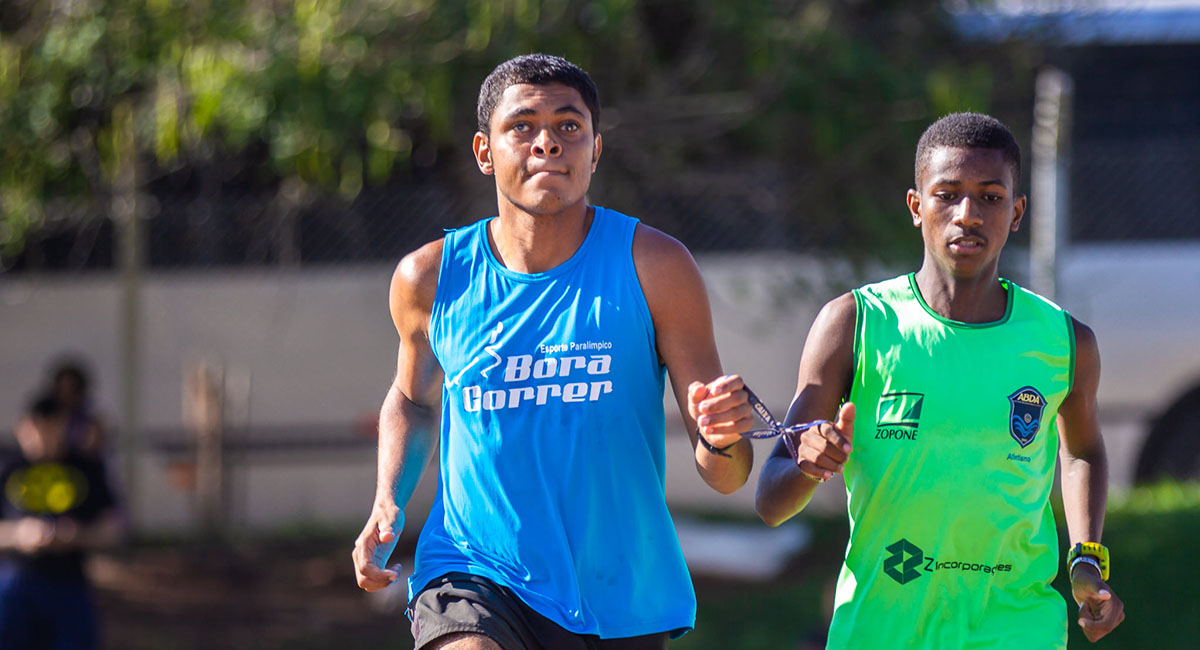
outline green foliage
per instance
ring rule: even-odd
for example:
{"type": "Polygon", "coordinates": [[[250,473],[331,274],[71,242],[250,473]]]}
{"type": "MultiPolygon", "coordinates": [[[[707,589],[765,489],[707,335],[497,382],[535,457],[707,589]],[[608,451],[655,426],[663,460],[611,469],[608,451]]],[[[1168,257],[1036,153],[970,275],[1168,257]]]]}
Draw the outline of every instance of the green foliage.
{"type": "Polygon", "coordinates": [[[0,9],[0,242],[0,254],[13,255],[44,219],[87,211],[104,214],[117,173],[135,173],[142,183],[172,169],[230,158],[249,160],[282,186],[311,188],[352,198],[366,185],[384,183],[408,173],[419,151],[430,165],[441,151],[465,148],[474,127],[474,101],[480,81],[498,61],[535,49],[563,55],[591,71],[615,115],[609,151],[619,169],[601,174],[615,195],[634,203],[678,179],[646,180],[648,170],[732,169],[759,159],[786,169],[793,183],[778,207],[800,227],[837,235],[850,246],[891,247],[913,144],[923,125],[939,113],[962,108],[988,109],[997,78],[1011,78],[1008,59],[955,46],[936,11],[918,2],[844,3],[827,0],[746,0],[737,3],[670,0],[298,0],[291,2],[246,2],[242,0],[13,0],[0,9]],[[132,144],[121,141],[127,132],[115,124],[122,113],[132,116],[132,144]],[[134,160],[118,157],[124,149],[138,152],[134,160]]]}
{"type": "MultiPolygon", "coordinates": [[[[697,596],[697,619],[695,629],[669,645],[674,650],[695,650],[776,648],[805,650],[824,647],[823,638],[832,612],[834,591],[848,532],[844,518],[815,517],[805,519],[804,524],[811,527],[813,539],[810,549],[789,564],[783,575],[766,583],[717,580],[693,575],[697,596]]],[[[797,522],[790,522],[783,525],[802,525],[797,522]]]]}
{"type": "MultiPolygon", "coordinates": [[[[1088,643],[1076,623],[1069,584],[1062,565],[1054,585],[1067,601],[1069,648],[1118,648],[1126,650],[1192,647],[1200,631],[1195,603],[1200,597],[1200,564],[1195,561],[1190,545],[1200,536],[1200,483],[1166,482],[1113,494],[1105,526],[1104,541],[1112,553],[1112,587],[1125,604],[1126,620],[1106,638],[1095,644],[1088,643]]],[[[832,606],[832,590],[841,561],[847,534],[844,517],[815,517],[805,519],[814,528],[814,543],[809,551],[795,561],[785,577],[763,585],[714,583],[697,578],[698,617],[696,630],[672,644],[672,648],[703,650],[721,648],[808,648],[804,642],[812,632],[824,629],[832,606]]],[[[1059,523],[1060,558],[1065,558],[1068,536],[1064,525],[1059,523]]]]}
{"type": "Polygon", "coordinates": [[[1200,483],[1189,482],[1165,481],[1137,487],[1113,496],[1108,508],[1110,516],[1119,518],[1164,513],[1190,513],[1200,515],[1200,483]]]}
{"type": "MultiPolygon", "coordinates": [[[[1165,482],[1114,495],[1105,521],[1104,542],[1111,552],[1112,572],[1109,583],[1125,604],[1126,620],[1106,638],[1093,646],[1088,643],[1076,624],[1066,574],[1062,569],[1054,585],[1067,598],[1070,622],[1070,647],[1138,649],[1181,648],[1190,646],[1200,633],[1200,617],[1196,616],[1196,602],[1200,595],[1200,563],[1196,562],[1190,547],[1200,535],[1200,483],[1165,482]]],[[[1067,532],[1060,530],[1064,556],[1066,551],[1067,532]]]]}

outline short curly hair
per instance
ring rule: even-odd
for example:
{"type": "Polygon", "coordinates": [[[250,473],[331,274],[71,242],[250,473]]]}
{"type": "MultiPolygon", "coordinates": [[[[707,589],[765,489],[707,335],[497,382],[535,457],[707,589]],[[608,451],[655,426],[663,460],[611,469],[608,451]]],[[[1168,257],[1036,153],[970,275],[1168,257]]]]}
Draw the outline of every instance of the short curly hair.
{"type": "Polygon", "coordinates": [[[516,56],[500,64],[490,73],[481,86],[477,107],[478,130],[485,135],[489,133],[491,118],[503,92],[510,86],[522,84],[539,85],[562,84],[578,91],[591,115],[593,133],[598,133],[600,106],[598,89],[588,74],[578,66],[561,57],[539,53],[516,56]]]}
{"type": "Polygon", "coordinates": [[[920,187],[923,173],[935,149],[943,147],[992,149],[1001,151],[1005,161],[1011,168],[1014,192],[1019,188],[1021,173],[1021,155],[1020,148],[1010,130],[997,119],[980,113],[960,112],[946,115],[929,126],[920,138],[916,150],[914,176],[916,187],[920,187]]]}

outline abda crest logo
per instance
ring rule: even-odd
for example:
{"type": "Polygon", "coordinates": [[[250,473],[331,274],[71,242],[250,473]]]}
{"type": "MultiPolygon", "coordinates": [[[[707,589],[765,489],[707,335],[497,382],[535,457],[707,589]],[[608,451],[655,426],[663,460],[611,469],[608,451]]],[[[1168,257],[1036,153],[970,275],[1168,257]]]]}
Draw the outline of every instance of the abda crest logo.
{"type": "Polygon", "coordinates": [[[885,573],[900,584],[905,584],[921,576],[921,572],[918,568],[925,561],[924,552],[906,539],[902,538],[885,548],[890,553],[884,560],[883,569],[885,573]]]}
{"type": "Polygon", "coordinates": [[[1026,386],[1016,391],[1008,397],[1011,406],[1010,413],[1010,434],[1023,448],[1032,443],[1041,426],[1041,422],[1044,410],[1047,404],[1045,397],[1035,388],[1031,386],[1026,386]]]}

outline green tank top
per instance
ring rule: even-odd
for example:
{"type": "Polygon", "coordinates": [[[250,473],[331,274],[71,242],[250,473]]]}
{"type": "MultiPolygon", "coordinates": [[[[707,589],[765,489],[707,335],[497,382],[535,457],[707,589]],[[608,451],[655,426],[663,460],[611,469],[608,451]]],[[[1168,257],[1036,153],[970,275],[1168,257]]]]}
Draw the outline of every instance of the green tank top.
{"type": "Polygon", "coordinates": [[[839,577],[828,647],[869,649],[1066,648],[1067,622],[1064,598],[1050,587],[1058,566],[1057,534],[1050,503],[1058,445],[1055,413],[1071,387],[1074,364],[1073,328],[1068,313],[1045,299],[1002,279],[1009,300],[1004,317],[983,325],[952,321],[935,313],[922,299],[913,274],[856,289],[855,369],[849,399],[857,405],[853,453],[845,466],[851,536],[839,577]]]}

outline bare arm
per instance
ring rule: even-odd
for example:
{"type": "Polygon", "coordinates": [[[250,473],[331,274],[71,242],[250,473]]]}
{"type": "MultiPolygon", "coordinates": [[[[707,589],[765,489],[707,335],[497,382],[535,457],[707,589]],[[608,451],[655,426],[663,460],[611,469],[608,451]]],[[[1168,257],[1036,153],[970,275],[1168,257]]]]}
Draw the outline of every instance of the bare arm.
{"type": "Polygon", "coordinates": [[[428,328],[440,267],[442,244],[440,240],[427,245],[408,255],[400,262],[392,279],[389,297],[391,315],[400,339],[396,374],[381,408],[379,424],[379,445],[376,492],[370,518],[356,542],[353,557],[359,586],[369,591],[385,588],[399,577],[395,569],[383,569],[380,565],[386,558],[376,558],[377,550],[384,549],[389,552],[403,526],[403,508],[407,503],[437,444],[437,433],[433,426],[433,397],[440,378],[440,371],[428,340],[428,328]]]}
{"type": "Polygon", "coordinates": [[[115,547],[123,541],[126,529],[125,522],[119,511],[110,507],[93,520],[83,524],[72,517],[61,517],[51,520],[34,517],[28,517],[0,522],[0,550],[14,551],[29,555],[52,552],[107,550],[115,547]]]}
{"type": "Polygon", "coordinates": [[[654,323],[658,353],[668,370],[673,391],[693,446],[697,468],[702,478],[718,492],[729,494],[744,485],[753,462],[753,450],[748,440],[742,439],[738,434],[749,429],[753,421],[740,378],[734,376],[724,377],[714,337],[709,301],[699,270],[689,252],[678,241],[650,227],[638,224],[633,243],[633,259],[654,323]],[[696,443],[698,419],[706,441],[716,448],[728,447],[721,456],[696,443]]]}
{"type": "Polygon", "coordinates": [[[50,522],[34,517],[24,517],[17,519],[0,521],[0,551],[14,551],[29,554],[46,547],[54,535],[54,526],[50,522]]]}
{"type": "MultiPolygon", "coordinates": [[[[1061,487],[1068,532],[1071,545],[1081,542],[1100,542],[1103,530],[1108,484],[1107,459],[1099,425],[1097,397],[1100,375],[1100,357],[1095,334],[1085,325],[1072,318],[1076,345],[1073,385],[1058,410],[1057,423],[1060,436],[1061,487]]],[[[1100,578],[1099,572],[1089,565],[1081,564],[1070,576],[1075,599],[1081,606],[1079,622],[1089,640],[1094,641],[1104,636],[1124,619],[1123,604],[1100,578]]]]}
{"type": "Polygon", "coordinates": [[[1083,324],[1073,320],[1076,339],[1076,352],[1074,382],[1069,393],[1060,406],[1057,417],[1057,423],[1060,436],[1060,460],[1062,464],[1061,485],[1068,530],[1071,543],[1094,541],[1099,543],[1102,533],[1106,506],[1108,478],[1106,453],[1099,426],[1097,399],[1100,371],[1100,360],[1097,342],[1092,331],[1083,324]]]}
{"type": "Polygon", "coordinates": [[[847,293],[826,304],[816,318],[807,338],[799,367],[797,389],[786,418],[786,424],[822,419],[834,419],[834,424],[810,429],[803,434],[799,446],[800,463],[795,462],[781,442],[777,442],[761,471],[756,494],[756,510],[767,525],[776,526],[798,513],[808,504],[817,485],[841,470],[848,457],[853,433],[854,407],[849,404],[839,406],[847,392],[853,373],[853,347],[856,307],[853,295],[847,293]]]}
{"type": "Polygon", "coordinates": [[[126,520],[121,511],[111,508],[106,510],[93,521],[85,524],[72,522],[65,531],[61,522],[57,526],[61,536],[60,545],[56,545],[56,549],[69,550],[99,551],[112,549],[123,543],[127,531],[126,520]]]}

